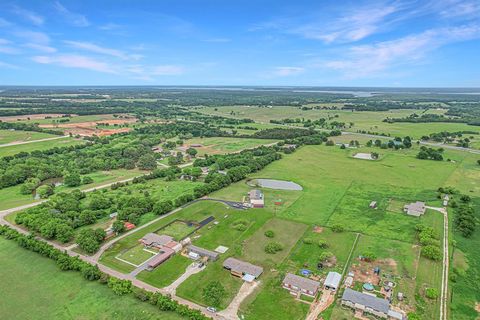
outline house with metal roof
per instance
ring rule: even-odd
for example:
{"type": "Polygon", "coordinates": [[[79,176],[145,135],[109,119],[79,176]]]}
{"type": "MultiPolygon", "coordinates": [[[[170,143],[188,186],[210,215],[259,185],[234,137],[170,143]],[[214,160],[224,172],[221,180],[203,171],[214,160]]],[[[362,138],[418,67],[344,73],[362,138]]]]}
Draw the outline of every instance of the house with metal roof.
{"type": "Polygon", "coordinates": [[[259,277],[263,272],[263,268],[231,257],[228,257],[223,263],[223,267],[228,270],[230,270],[231,274],[238,277],[245,278],[245,280],[250,279],[253,275],[254,279],[259,277]]]}
{"type": "Polygon", "coordinates": [[[342,304],[362,313],[367,313],[382,318],[387,319],[390,308],[390,304],[388,300],[379,298],[372,294],[365,293],[356,291],[349,288],[346,288],[342,296],[341,302],[342,304]]]}
{"type": "Polygon", "coordinates": [[[300,276],[291,273],[287,273],[282,283],[282,288],[289,290],[291,294],[297,296],[300,294],[304,294],[313,297],[316,295],[320,287],[320,282],[316,281],[300,276]]]}
{"type": "Polygon", "coordinates": [[[188,245],[187,248],[187,252],[188,254],[192,253],[196,254],[201,257],[205,257],[210,260],[212,260],[214,261],[218,259],[219,255],[219,253],[212,251],[199,247],[192,245],[188,245]]]}
{"type": "Polygon", "coordinates": [[[418,202],[411,203],[404,206],[404,212],[408,214],[409,215],[416,216],[418,217],[424,214],[426,210],[426,207],[424,202],[416,201],[418,202]]]}
{"type": "Polygon", "coordinates": [[[324,282],[324,287],[326,290],[330,290],[335,291],[339,288],[342,276],[339,273],[335,272],[329,272],[327,275],[326,279],[324,282]]]}

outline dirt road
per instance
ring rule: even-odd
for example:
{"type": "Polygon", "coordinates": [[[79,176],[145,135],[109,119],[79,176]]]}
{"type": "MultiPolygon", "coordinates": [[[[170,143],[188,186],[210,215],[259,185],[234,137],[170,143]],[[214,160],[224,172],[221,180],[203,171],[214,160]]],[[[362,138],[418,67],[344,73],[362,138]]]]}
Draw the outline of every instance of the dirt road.
{"type": "Polygon", "coordinates": [[[0,149],[2,147],[7,147],[11,146],[27,144],[39,142],[54,140],[63,139],[68,137],[70,136],[59,136],[55,137],[41,139],[28,141],[22,141],[14,142],[3,144],[0,145],[0,149]]]}
{"type": "Polygon", "coordinates": [[[448,284],[449,262],[449,247],[448,234],[449,230],[448,223],[448,213],[446,208],[441,208],[426,206],[426,208],[437,211],[443,214],[444,220],[444,226],[443,249],[443,260],[442,281],[440,303],[441,301],[440,310],[440,320],[447,320],[448,316],[447,310],[448,300],[448,284]]]}

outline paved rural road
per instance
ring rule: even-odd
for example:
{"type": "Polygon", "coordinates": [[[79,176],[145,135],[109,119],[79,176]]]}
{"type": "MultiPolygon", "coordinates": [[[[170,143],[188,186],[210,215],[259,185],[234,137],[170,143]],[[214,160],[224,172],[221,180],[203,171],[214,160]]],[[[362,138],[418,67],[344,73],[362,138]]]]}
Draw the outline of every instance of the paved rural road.
{"type": "Polygon", "coordinates": [[[426,206],[427,209],[431,209],[439,212],[443,214],[444,220],[444,226],[443,249],[443,259],[442,280],[441,293],[440,320],[447,320],[448,316],[447,310],[448,298],[448,284],[449,262],[449,249],[448,244],[449,246],[448,235],[448,213],[446,208],[442,208],[426,206]]]}
{"type": "Polygon", "coordinates": [[[39,142],[46,141],[61,139],[69,137],[70,136],[60,136],[56,137],[40,139],[36,140],[26,141],[13,142],[5,144],[1,144],[0,147],[7,147],[11,146],[20,145],[26,144],[39,142]]]}

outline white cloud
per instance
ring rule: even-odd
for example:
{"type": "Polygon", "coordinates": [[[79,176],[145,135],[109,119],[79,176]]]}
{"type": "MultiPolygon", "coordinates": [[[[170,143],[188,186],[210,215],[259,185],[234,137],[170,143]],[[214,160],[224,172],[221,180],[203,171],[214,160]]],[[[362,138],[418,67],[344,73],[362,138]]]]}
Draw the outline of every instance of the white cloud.
{"type": "Polygon", "coordinates": [[[46,45],[39,44],[35,43],[27,43],[22,46],[39,51],[47,53],[53,53],[57,51],[57,49],[53,47],[46,45]]]}
{"type": "Polygon", "coordinates": [[[286,76],[290,76],[299,74],[304,72],[305,70],[304,68],[300,67],[288,67],[284,66],[282,67],[276,67],[274,70],[273,75],[282,77],[286,76]]]}
{"type": "Polygon", "coordinates": [[[19,53],[18,49],[15,49],[17,48],[11,46],[12,42],[8,40],[0,38],[0,53],[9,54],[15,54],[19,53]]]}
{"type": "Polygon", "coordinates": [[[15,69],[19,69],[19,67],[15,65],[0,61],[0,68],[15,69]]]}
{"type": "Polygon", "coordinates": [[[32,43],[44,45],[48,45],[50,41],[50,39],[48,35],[42,32],[41,32],[25,30],[23,31],[19,31],[15,32],[15,35],[26,40],[30,43],[32,43]]]}
{"type": "Polygon", "coordinates": [[[43,25],[45,18],[40,15],[32,11],[30,11],[15,5],[15,6],[12,7],[12,12],[23,18],[28,21],[37,26],[39,26],[43,25]]]}
{"type": "Polygon", "coordinates": [[[86,27],[90,26],[90,23],[88,19],[84,15],[77,13],[75,13],[69,10],[58,1],[54,2],[54,7],[60,15],[64,16],[64,17],[67,22],[74,26],[81,27],[86,27]]]}
{"type": "Polygon", "coordinates": [[[327,61],[316,66],[333,69],[342,72],[346,78],[359,78],[376,76],[394,67],[418,62],[427,56],[428,53],[450,43],[480,38],[480,26],[474,24],[457,27],[433,29],[429,30],[422,33],[411,35],[394,40],[380,42],[370,45],[353,46],[349,48],[346,54],[343,58],[327,61]]]}
{"type": "Polygon", "coordinates": [[[104,47],[89,42],[75,41],[63,41],[68,45],[74,48],[94,53],[111,56],[125,60],[139,60],[144,56],[139,54],[128,54],[120,50],[104,47]]]}
{"type": "Polygon", "coordinates": [[[61,55],[47,56],[36,56],[32,57],[32,60],[38,63],[43,64],[50,64],[57,65],[65,67],[84,69],[106,73],[117,73],[112,66],[102,61],[97,60],[90,57],[78,55],[66,54],[61,55]]]}
{"type": "Polygon", "coordinates": [[[372,7],[357,9],[344,16],[335,21],[329,22],[327,26],[325,23],[311,23],[299,26],[288,31],[293,34],[297,34],[309,39],[321,40],[328,43],[336,41],[351,42],[360,40],[380,31],[380,29],[386,18],[400,9],[393,5],[376,6],[372,7]]]}

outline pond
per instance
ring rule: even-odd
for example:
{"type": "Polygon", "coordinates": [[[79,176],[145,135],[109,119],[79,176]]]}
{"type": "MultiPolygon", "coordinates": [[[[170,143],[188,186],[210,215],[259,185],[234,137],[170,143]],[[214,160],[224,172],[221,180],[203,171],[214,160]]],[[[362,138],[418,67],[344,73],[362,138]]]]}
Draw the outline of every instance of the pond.
{"type": "Polygon", "coordinates": [[[303,190],[302,186],[298,184],[291,181],[278,180],[270,179],[254,179],[247,182],[247,184],[251,186],[256,186],[273,189],[282,190],[291,190],[296,191],[303,190]]]}

